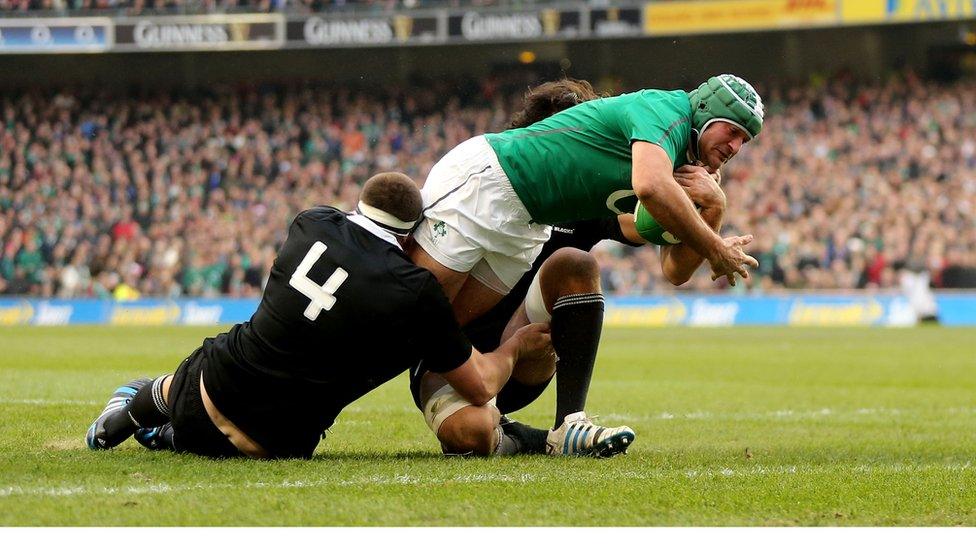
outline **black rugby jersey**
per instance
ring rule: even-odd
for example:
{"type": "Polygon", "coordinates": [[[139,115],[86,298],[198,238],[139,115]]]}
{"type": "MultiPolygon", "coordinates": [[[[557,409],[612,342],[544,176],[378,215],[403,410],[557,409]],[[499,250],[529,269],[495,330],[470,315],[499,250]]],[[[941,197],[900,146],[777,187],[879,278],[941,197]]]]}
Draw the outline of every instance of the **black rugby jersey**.
{"type": "Polygon", "coordinates": [[[462,334],[447,299],[433,274],[412,264],[393,238],[363,216],[345,213],[330,207],[316,207],[297,215],[275,261],[259,307],[251,319],[204,343],[207,360],[202,377],[215,406],[232,422],[276,457],[311,456],[322,432],[329,427],[342,408],[422,360],[431,371],[447,372],[463,364],[471,355],[471,345],[462,334]]]}
{"type": "MultiPolygon", "coordinates": [[[[582,221],[553,227],[551,236],[530,269],[504,298],[485,314],[472,321],[463,328],[464,333],[477,350],[484,353],[493,351],[501,344],[500,340],[504,330],[512,316],[524,300],[533,279],[543,263],[558,249],[570,247],[588,251],[599,242],[603,240],[614,240],[632,246],[640,245],[627,240],[621,231],[618,219],[614,217],[582,221]]],[[[411,389],[415,402],[419,408],[419,380],[425,371],[437,371],[424,362],[411,370],[410,381],[411,389]]]]}

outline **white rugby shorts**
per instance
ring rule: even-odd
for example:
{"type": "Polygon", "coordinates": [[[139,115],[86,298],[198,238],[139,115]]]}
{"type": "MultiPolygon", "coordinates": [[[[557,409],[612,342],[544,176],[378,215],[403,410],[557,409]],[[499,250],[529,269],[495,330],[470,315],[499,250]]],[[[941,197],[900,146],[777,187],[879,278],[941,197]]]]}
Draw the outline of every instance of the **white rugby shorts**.
{"type": "Polygon", "coordinates": [[[531,223],[530,215],[515,192],[508,177],[501,167],[494,151],[483,136],[477,136],[459,144],[434,165],[422,190],[425,217],[413,235],[418,244],[440,264],[455,271],[467,273],[487,286],[506,295],[531,267],[551,233],[551,225],[531,223]]]}

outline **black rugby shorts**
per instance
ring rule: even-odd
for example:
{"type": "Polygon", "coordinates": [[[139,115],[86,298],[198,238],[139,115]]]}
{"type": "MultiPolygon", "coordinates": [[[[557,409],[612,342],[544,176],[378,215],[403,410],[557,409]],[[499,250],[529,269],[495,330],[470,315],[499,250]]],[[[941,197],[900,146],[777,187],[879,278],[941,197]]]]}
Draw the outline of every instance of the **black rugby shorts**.
{"type": "Polygon", "coordinates": [[[178,452],[186,452],[208,457],[222,458],[229,457],[239,457],[243,455],[214,424],[207,413],[200,392],[201,374],[207,361],[201,348],[193,352],[180,366],[174,375],[168,395],[174,436],[173,440],[174,450],[178,452]]]}

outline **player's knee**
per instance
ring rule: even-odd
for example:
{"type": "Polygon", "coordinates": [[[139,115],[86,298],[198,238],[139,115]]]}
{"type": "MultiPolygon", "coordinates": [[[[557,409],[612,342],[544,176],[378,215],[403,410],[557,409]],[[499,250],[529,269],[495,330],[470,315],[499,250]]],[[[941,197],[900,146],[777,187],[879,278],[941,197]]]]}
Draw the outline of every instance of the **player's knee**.
{"type": "Polygon", "coordinates": [[[499,420],[499,413],[494,406],[468,406],[454,413],[442,423],[438,431],[437,436],[445,452],[453,454],[470,454],[482,456],[491,455],[497,442],[496,438],[496,430],[499,420]]]}
{"type": "Polygon", "coordinates": [[[585,251],[574,248],[563,248],[556,251],[544,264],[541,279],[544,293],[555,298],[576,293],[594,293],[600,291],[600,273],[599,266],[593,255],[585,251]]]}

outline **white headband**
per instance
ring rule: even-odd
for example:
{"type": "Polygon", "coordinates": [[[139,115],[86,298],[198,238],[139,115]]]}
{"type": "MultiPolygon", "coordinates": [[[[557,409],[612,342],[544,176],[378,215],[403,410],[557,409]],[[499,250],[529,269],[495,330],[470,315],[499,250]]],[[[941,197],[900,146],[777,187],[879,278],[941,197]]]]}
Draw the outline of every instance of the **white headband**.
{"type": "Polygon", "coordinates": [[[699,141],[706,128],[714,122],[720,121],[728,123],[738,128],[748,135],[750,139],[753,139],[755,136],[746,128],[741,124],[733,120],[725,118],[716,117],[709,120],[704,124],[699,132],[698,139],[699,141]]]}
{"type": "Polygon", "coordinates": [[[381,209],[369,205],[360,200],[357,206],[357,210],[363,215],[376,223],[383,228],[402,236],[407,236],[414,227],[416,221],[404,221],[381,209]]]}

